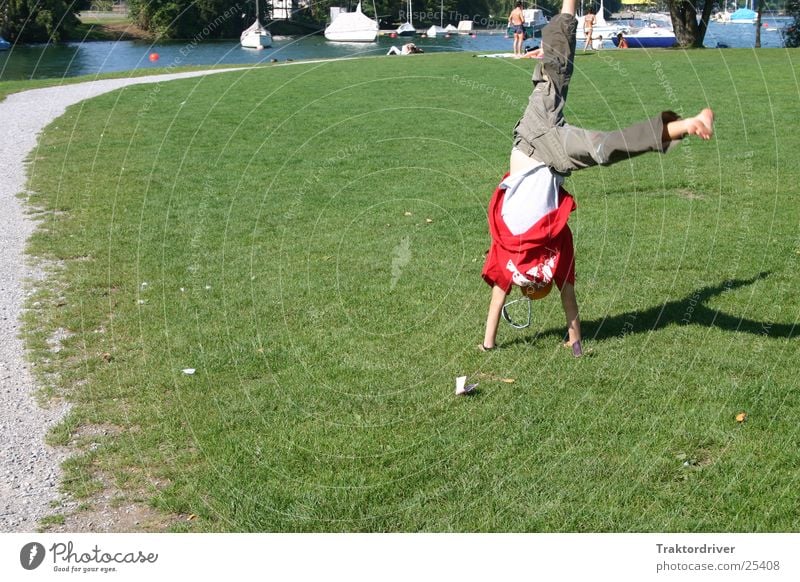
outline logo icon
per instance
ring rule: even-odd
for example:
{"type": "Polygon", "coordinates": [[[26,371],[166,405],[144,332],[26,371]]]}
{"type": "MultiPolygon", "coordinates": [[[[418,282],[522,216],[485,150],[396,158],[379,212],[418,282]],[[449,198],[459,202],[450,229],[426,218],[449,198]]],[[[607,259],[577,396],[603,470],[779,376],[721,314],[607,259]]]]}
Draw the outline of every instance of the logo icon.
{"type": "Polygon", "coordinates": [[[27,570],[33,570],[40,566],[45,557],[45,547],[41,544],[36,542],[32,542],[23,546],[23,547],[20,553],[20,562],[23,568],[27,570]]]}

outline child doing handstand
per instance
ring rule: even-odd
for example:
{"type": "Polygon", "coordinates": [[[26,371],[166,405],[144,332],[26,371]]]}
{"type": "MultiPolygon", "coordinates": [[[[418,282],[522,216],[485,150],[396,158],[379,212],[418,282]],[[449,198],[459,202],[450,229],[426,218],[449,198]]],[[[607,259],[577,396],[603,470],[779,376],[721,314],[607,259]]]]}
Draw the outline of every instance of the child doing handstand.
{"type": "Polygon", "coordinates": [[[494,350],[501,311],[511,287],[515,285],[529,289],[541,289],[555,282],[560,291],[568,328],[568,346],[576,357],[582,355],[580,321],[574,287],[574,254],[572,236],[567,221],[575,205],[573,198],[562,187],[563,179],[573,171],[597,165],[609,165],[651,151],[665,153],[671,145],[689,134],[708,140],[713,134],[713,111],[704,108],[695,118],[683,119],[671,111],[665,111],[651,119],[618,131],[606,132],[586,130],[566,124],[563,113],[573,68],[576,40],[575,0],[563,0],[561,13],[555,16],[542,31],[542,46],[532,56],[539,59],[532,77],[533,89],[526,111],[515,127],[509,172],[497,188],[490,203],[488,214],[492,244],[481,276],[493,288],[481,350],[494,350]]]}

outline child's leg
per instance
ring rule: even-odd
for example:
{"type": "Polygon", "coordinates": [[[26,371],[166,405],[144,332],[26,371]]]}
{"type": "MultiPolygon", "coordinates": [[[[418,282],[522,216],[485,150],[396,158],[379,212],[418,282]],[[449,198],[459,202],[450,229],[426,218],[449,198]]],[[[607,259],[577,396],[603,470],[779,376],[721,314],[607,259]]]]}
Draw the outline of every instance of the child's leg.
{"type": "MultiPolygon", "coordinates": [[[[514,129],[514,146],[520,148],[526,155],[531,156],[533,149],[531,145],[536,138],[544,134],[554,127],[563,124],[563,111],[574,66],[577,21],[574,17],[575,0],[566,0],[563,4],[561,13],[554,16],[542,31],[541,49],[539,53],[541,60],[536,66],[533,76],[534,89],[530,96],[528,106],[514,129]]],[[[537,156],[538,160],[550,166],[550,161],[544,157],[537,156]]]]}
{"type": "Polygon", "coordinates": [[[713,134],[713,112],[709,109],[704,109],[697,116],[687,119],[681,119],[673,112],[665,112],[651,119],[620,130],[608,132],[588,130],[569,125],[553,128],[546,134],[533,141],[531,153],[523,152],[547,163],[558,172],[566,174],[572,171],[599,165],[610,165],[649,152],[665,153],[671,144],[685,135],[695,135],[708,140],[713,134]]]}
{"type": "Polygon", "coordinates": [[[495,346],[497,331],[502,310],[507,294],[501,287],[494,285],[492,289],[492,293],[490,303],[486,324],[485,334],[482,346],[483,350],[493,349],[495,346]]]}
{"type": "Polygon", "coordinates": [[[579,313],[574,287],[571,283],[564,283],[561,289],[561,296],[562,304],[566,318],[568,329],[569,340],[567,345],[572,346],[577,342],[581,342],[581,333],[579,313]]]}

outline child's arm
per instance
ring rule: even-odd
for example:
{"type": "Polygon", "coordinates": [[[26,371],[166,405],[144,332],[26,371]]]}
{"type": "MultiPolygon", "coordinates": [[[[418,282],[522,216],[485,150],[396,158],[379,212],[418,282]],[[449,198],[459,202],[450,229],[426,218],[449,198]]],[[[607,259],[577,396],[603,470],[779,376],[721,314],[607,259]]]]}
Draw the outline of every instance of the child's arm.
{"type": "Polygon", "coordinates": [[[485,334],[482,346],[483,351],[494,349],[496,340],[497,331],[502,310],[507,294],[500,286],[493,285],[488,315],[487,317],[485,334]]]}

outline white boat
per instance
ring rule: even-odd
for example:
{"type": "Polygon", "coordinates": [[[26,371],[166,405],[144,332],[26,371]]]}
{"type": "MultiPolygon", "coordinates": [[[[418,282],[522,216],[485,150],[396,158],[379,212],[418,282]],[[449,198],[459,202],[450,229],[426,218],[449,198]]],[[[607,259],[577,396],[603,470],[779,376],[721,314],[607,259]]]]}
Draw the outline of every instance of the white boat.
{"type": "MultiPolygon", "coordinates": [[[[532,38],[535,36],[539,36],[542,29],[547,24],[548,20],[541,9],[525,9],[523,12],[523,27],[527,38],[532,38]]],[[[513,36],[513,27],[509,26],[507,30],[507,36],[513,36]]]]}
{"type": "Polygon", "coordinates": [[[730,23],[732,13],[726,10],[724,11],[718,12],[712,15],[711,19],[716,22],[721,23],[730,23]]]}
{"type": "Polygon", "coordinates": [[[458,22],[457,32],[460,34],[471,34],[473,31],[474,22],[471,20],[463,20],[458,22]]]}
{"type": "Polygon", "coordinates": [[[337,42],[374,42],[378,35],[379,26],[377,21],[369,18],[361,11],[361,2],[359,2],[356,8],[355,12],[339,12],[332,20],[331,24],[324,30],[324,35],[327,40],[337,42]]]}
{"type": "Polygon", "coordinates": [[[737,10],[730,15],[730,22],[736,24],[755,24],[757,17],[757,13],[754,11],[746,8],[742,8],[737,10]]]}
{"type": "MultiPolygon", "coordinates": [[[[604,5],[603,0],[600,0],[600,5],[599,9],[595,15],[595,22],[592,28],[592,39],[598,39],[601,35],[603,39],[609,39],[616,36],[621,32],[627,34],[629,30],[628,26],[609,23],[605,20],[604,13],[604,5]]],[[[576,33],[576,40],[586,41],[586,35],[584,27],[585,21],[583,17],[578,17],[578,25],[576,33]]]]}
{"type": "Polygon", "coordinates": [[[271,47],[272,41],[272,34],[260,23],[258,0],[255,0],[256,10],[256,17],[255,21],[251,26],[241,33],[240,39],[241,47],[259,49],[271,47]]]}
{"type": "Polygon", "coordinates": [[[412,22],[412,9],[411,0],[408,0],[407,5],[407,13],[408,21],[404,23],[395,31],[398,36],[412,36],[416,35],[416,30],[412,22]]]}
{"type": "MultiPolygon", "coordinates": [[[[441,0],[440,11],[440,26],[433,25],[426,31],[427,37],[434,37],[449,34],[449,31],[443,27],[443,22],[444,6],[443,4],[444,0],[441,0]]],[[[447,25],[455,31],[456,29],[451,25],[447,25]]]]}

